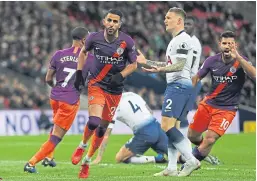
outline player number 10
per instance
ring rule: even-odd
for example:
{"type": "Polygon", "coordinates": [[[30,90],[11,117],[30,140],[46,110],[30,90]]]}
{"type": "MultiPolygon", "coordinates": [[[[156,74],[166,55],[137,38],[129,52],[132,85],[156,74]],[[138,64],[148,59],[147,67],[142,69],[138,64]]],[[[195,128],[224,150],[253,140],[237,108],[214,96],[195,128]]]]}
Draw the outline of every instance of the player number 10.
{"type": "Polygon", "coordinates": [[[222,128],[225,130],[227,130],[227,129],[229,126],[229,121],[227,121],[224,117],[223,120],[220,126],[222,128]]]}

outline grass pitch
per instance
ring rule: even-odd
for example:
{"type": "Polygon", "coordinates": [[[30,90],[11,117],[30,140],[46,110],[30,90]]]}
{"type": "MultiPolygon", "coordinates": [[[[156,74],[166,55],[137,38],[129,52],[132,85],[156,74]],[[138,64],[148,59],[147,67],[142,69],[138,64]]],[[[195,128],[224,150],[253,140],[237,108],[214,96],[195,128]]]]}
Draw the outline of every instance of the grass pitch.
{"type": "MultiPolygon", "coordinates": [[[[236,135],[226,135],[217,142],[212,151],[212,154],[216,155],[222,162],[222,164],[217,166],[213,166],[203,161],[201,169],[192,173],[190,177],[183,178],[173,177],[152,177],[153,174],[160,171],[165,168],[166,164],[146,164],[142,165],[120,164],[116,164],[114,159],[116,154],[120,148],[131,136],[127,135],[113,135],[111,136],[101,164],[91,166],[90,171],[90,177],[86,180],[93,181],[113,181],[117,180],[132,181],[137,181],[170,180],[175,181],[179,180],[194,181],[252,181],[256,180],[256,138],[255,134],[240,134],[236,135]]],[[[57,148],[55,154],[55,158],[58,166],[54,168],[44,167],[39,163],[36,168],[39,174],[30,174],[22,172],[25,164],[39,148],[41,145],[48,137],[47,135],[42,135],[40,136],[26,136],[0,137],[0,176],[2,180],[11,181],[36,181],[40,180],[42,181],[63,180],[67,181],[80,180],[77,178],[80,167],[72,165],[70,161],[71,155],[78,144],[80,142],[81,136],[66,136],[63,141],[57,148]]],[[[146,155],[156,155],[153,151],[149,150],[146,155]]]]}

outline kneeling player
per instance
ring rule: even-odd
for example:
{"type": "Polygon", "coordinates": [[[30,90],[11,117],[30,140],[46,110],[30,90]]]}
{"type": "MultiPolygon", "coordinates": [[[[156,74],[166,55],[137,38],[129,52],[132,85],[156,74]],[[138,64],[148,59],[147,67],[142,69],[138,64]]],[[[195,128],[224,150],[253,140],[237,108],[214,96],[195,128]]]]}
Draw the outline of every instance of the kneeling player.
{"type": "MultiPolygon", "coordinates": [[[[168,140],[166,135],[161,128],[159,123],[157,121],[153,116],[151,110],[146,103],[140,96],[136,94],[131,92],[127,92],[122,94],[121,100],[113,119],[120,121],[124,123],[133,130],[134,137],[131,138],[120,150],[116,155],[116,162],[133,163],[162,163],[166,162],[164,155],[165,153],[167,156],[167,148],[168,140]],[[159,154],[155,157],[156,156],[142,156],[150,147],[159,154]]],[[[108,139],[114,124],[114,120],[113,123],[109,125],[108,129],[106,133],[103,141],[99,150],[96,160],[94,160],[93,164],[97,164],[101,161],[103,153],[107,144],[108,139]]]]}

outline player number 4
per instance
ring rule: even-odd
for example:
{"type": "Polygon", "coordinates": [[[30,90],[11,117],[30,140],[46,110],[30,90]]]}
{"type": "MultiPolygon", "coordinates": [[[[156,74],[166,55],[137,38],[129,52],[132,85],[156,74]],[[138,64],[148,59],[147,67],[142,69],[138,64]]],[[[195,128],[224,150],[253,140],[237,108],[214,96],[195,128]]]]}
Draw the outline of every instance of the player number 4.
{"type": "Polygon", "coordinates": [[[63,83],[61,85],[62,87],[66,87],[69,81],[76,71],[76,69],[73,69],[65,67],[63,70],[64,72],[68,72],[68,74],[65,79],[63,83]]]}
{"type": "Polygon", "coordinates": [[[134,113],[135,113],[139,110],[142,111],[140,107],[136,104],[135,105],[130,101],[128,101],[134,113]]]}

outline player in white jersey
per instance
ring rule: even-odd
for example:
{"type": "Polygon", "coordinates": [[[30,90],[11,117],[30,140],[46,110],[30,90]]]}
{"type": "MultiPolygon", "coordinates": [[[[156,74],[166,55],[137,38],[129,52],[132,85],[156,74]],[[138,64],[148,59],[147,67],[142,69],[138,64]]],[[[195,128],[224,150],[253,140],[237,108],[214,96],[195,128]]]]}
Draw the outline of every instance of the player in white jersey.
{"type": "Polygon", "coordinates": [[[106,148],[109,136],[113,128],[115,121],[121,121],[133,130],[134,135],[120,150],[116,155],[116,162],[135,163],[162,163],[166,162],[164,155],[165,153],[167,156],[167,149],[168,139],[164,132],[161,128],[155,117],[153,117],[152,112],[145,101],[138,95],[131,92],[127,92],[122,94],[121,100],[117,109],[114,116],[114,121],[109,125],[103,141],[99,149],[97,158],[93,162],[93,164],[97,164],[101,161],[105,148],[106,148]],[[155,156],[142,156],[151,147],[159,155],[155,156]]]}
{"type": "MultiPolygon", "coordinates": [[[[202,47],[200,42],[198,38],[195,35],[195,27],[196,21],[195,17],[191,16],[187,16],[186,20],[185,21],[185,31],[191,36],[192,40],[193,56],[191,68],[191,77],[195,76],[197,74],[199,67],[201,56],[202,51],[202,47]]],[[[180,119],[181,123],[180,124],[180,130],[183,135],[187,138],[188,128],[189,124],[187,119],[187,115],[189,111],[193,109],[196,101],[196,99],[201,89],[201,82],[199,81],[197,85],[193,88],[192,94],[189,100],[185,109],[184,110],[180,119]]],[[[211,164],[216,165],[220,163],[219,159],[216,157],[212,155],[208,155],[205,159],[205,161],[209,162],[211,164]]],[[[177,160],[181,163],[184,163],[184,159],[180,156],[177,160]]],[[[188,141],[191,146],[191,143],[188,139],[188,141]]]]}
{"type": "Polygon", "coordinates": [[[166,169],[159,173],[155,174],[155,176],[187,176],[200,167],[200,163],[192,154],[191,146],[189,145],[187,140],[179,130],[180,118],[192,93],[193,88],[191,78],[191,69],[193,57],[193,50],[192,39],[184,30],[184,21],[186,17],[186,14],[183,9],[177,8],[170,8],[166,15],[164,23],[166,27],[166,31],[172,34],[173,38],[170,42],[166,51],[167,62],[162,62],[147,60],[139,50],[139,55],[137,58],[138,63],[145,64],[152,67],[150,68],[143,68],[144,71],[151,72],[166,72],[167,86],[164,97],[164,101],[162,109],[162,122],[161,126],[168,137],[168,153],[169,163],[166,169]],[[177,171],[177,160],[178,150],[185,158],[186,162],[179,173],[177,171]]]}

